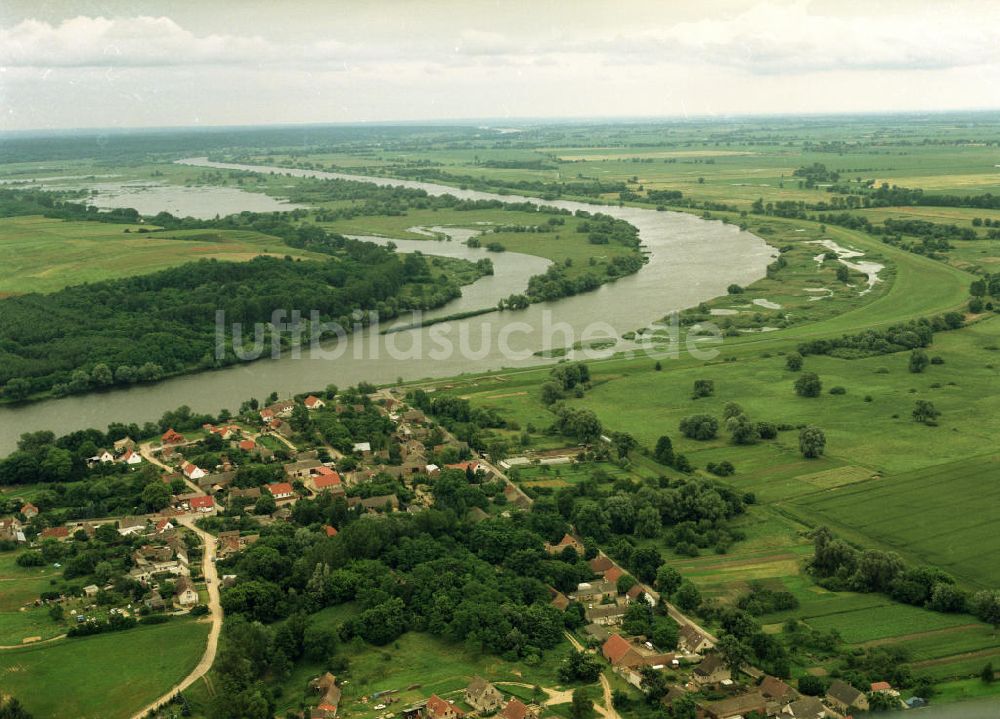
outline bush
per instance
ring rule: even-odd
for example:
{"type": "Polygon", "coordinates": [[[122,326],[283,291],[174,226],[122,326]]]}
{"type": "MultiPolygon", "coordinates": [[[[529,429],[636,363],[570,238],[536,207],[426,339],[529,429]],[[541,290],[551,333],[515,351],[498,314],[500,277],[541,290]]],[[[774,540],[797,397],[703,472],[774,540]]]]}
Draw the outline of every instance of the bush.
{"type": "Polygon", "coordinates": [[[209,609],[207,606],[202,604],[198,604],[193,607],[188,611],[191,616],[203,616],[209,613],[209,609]]]}
{"type": "Polygon", "coordinates": [[[786,367],[788,370],[797,372],[801,370],[803,365],[803,356],[797,352],[792,352],[786,358],[786,367]]]}
{"type": "Polygon", "coordinates": [[[43,566],[46,562],[41,552],[30,551],[22,554],[17,557],[16,562],[17,565],[23,567],[36,567],[43,566]]]}
{"type": "Polygon", "coordinates": [[[719,463],[707,463],[706,470],[711,473],[721,477],[731,476],[735,471],[734,465],[728,461],[723,461],[719,463]]]}
{"type": "Polygon", "coordinates": [[[727,287],[727,294],[734,295],[741,294],[744,292],[744,288],[737,284],[732,284],[727,287]]]}
{"type": "Polygon", "coordinates": [[[756,429],[757,433],[761,439],[772,439],[777,437],[778,431],[778,426],[771,422],[763,421],[756,424],[756,429]]]}
{"type": "Polygon", "coordinates": [[[842,386],[834,386],[828,391],[832,395],[845,395],[847,392],[846,388],[842,386]]]}
{"type": "Polygon", "coordinates": [[[719,425],[718,419],[710,415],[704,414],[698,414],[683,418],[680,422],[679,428],[682,433],[686,437],[697,440],[708,440],[712,439],[716,436],[719,425]]]}

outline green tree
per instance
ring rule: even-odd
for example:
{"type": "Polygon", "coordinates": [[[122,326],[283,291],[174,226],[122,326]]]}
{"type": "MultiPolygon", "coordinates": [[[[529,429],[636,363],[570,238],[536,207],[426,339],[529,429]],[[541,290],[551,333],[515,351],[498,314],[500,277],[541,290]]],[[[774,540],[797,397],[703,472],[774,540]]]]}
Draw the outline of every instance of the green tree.
{"type": "Polygon", "coordinates": [[[824,432],[820,428],[813,426],[807,426],[800,431],[799,438],[799,444],[802,455],[807,458],[817,458],[824,453],[826,440],[824,432]]]}
{"type": "Polygon", "coordinates": [[[822,391],[822,384],[820,379],[816,373],[810,372],[805,372],[794,382],[794,388],[797,395],[804,397],[819,397],[822,391]]]}
{"type": "Polygon", "coordinates": [[[3,392],[4,396],[16,401],[26,398],[30,393],[31,389],[31,385],[30,381],[24,378],[16,377],[9,380],[4,387],[3,392]]]}
{"type": "Polygon", "coordinates": [[[752,656],[752,652],[749,646],[742,640],[731,634],[726,634],[721,637],[717,648],[722,658],[730,670],[734,677],[742,668],[750,663],[752,656]]]}
{"type": "Polygon", "coordinates": [[[592,713],[593,705],[592,700],[588,697],[583,689],[577,689],[573,691],[570,712],[571,719],[588,719],[592,713]]]}
{"type": "Polygon", "coordinates": [[[624,432],[614,432],[611,436],[612,445],[619,459],[625,459],[631,451],[638,447],[638,442],[631,434],[624,432]]]}
{"type": "Polygon", "coordinates": [[[663,596],[669,597],[675,593],[682,583],[682,578],[679,572],[674,568],[666,564],[662,564],[657,571],[655,586],[663,596]]]}
{"type": "Polygon", "coordinates": [[[681,419],[679,426],[681,433],[687,438],[703,441],[713,439],[718,431],[719,423],[716,417],[706,414],[696,414],[681,419]]]}
{"type": "Polygon", "coordinates": [[[655,446],[653,457],[659,463],[668,466],[674,465],[674,453],[671,441],[669,437],[664,435],[659,437],[655,446]]]}
{"type": "Polygon", "coordinates": [[[803,356],[797,352],[792,352],[786,356],[786,368],[791,371],[796,372],[800,371],[803,366],[803,356]]]}
{"type": "Polygon", "coordinates": [[[980,673],[980,678],[984,683],[991,684],[995,678],[995,671],[992,662],[989,662],[984,665],[980,673]]]}
{"type": "Polygon", "coordinates": [[[917,400],[912,413],[912,417],[914,421],[920,422],[930,426],[936,425],[936,419],[942,414],[935,407],[933,403],[927,400],[917,400]]]}
{"type": "Polygon", "coordinates": [[[163,509],[169,505],[171,500],[171,494],[169,486],[155,478],[144,487],[141,496],[142,501],[149,512],[156,512],[163,509]]]}
{"type": "Polygon", "coordinates": [[[695,585],[688,580],[684,580],[674,595],[674,600],[678,607],[684,611],[695,611],[701,604],[701,596],[699,591],[695,585]]]}
{"type": "Polygon", "coordinates": [[[918,348],[912,351],[909,358],[909,371],[912,373],[922,373],[930,363],[929,358],[925,350],[918,348]]]}
{"type": "Polygon", "coordinates": [[[695,399],[712,396],[714,393],[714,381],[709,379],[698,379],[694,381],[692,398],[695,399]]]}

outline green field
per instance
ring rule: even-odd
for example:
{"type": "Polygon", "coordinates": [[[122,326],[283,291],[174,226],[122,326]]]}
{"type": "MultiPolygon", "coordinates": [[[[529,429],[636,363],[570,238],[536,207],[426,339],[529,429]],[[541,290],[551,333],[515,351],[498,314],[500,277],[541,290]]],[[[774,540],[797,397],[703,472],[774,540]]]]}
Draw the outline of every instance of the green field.
{"type": "Polygon", "coordinates": [[[63,640],[50,644],[0,652],[0,686],[18,698],[37,719],[53,719],[70,716],[86,719],[114,719],[126,717],[167,690],[195,667],[204,649],[209,624],[177,620],[166,624],[132,629],[126,632],[63,640]]]}
{"type": "Polygon", "coordinates": [[[248,260],[260,254],[287,255],[318,258],[323,256],[288,247],[276,238],[250,231],[209,230],[175,231],[162,234],[139,234],[136,226],[84,221],[66,221],[35,216],[0,218],[0,296],[30,292],[50,292],[66,286],[152,272],[198,259],[248,260]]]}
{"type": "Polygon", "coordinates": [[[994,587],[1000,584],[1000,568],[993,553],[987,549],[995,538],[997,525],[1000,520],[1000,455],[991,454],[952,462],[831,491],[797,498],[790,503],[794,511],[846,531],[853,537],[867,537],[908,556],[942,568],[971,584],[983,587],[994,587]]]}

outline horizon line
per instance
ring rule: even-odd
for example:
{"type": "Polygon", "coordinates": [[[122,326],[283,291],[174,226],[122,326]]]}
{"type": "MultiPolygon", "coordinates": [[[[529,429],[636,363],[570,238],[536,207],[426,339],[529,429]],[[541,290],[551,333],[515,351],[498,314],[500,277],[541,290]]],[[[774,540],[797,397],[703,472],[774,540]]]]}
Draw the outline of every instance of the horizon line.
{"type": "Polygon", "coordinates": [[[901,110],[880,110],[841,112],[817,112],[733,113],[669,115],[643,115],[547,116],[436,118],[405,120],[379,120],[268,122],[256,124],[205,124],[183,125],[90,126],[66,128],[52,127],[25,129],[0,129],[0,137],[9,137],[37,135],[64,135],[106,133],[196,131],[354,127],[435,127],[446,126],[494,128],[506,125],[537,126],[575,124],[654,124],[658,122],[709,122],[718,121],[844,118],[939,116],[1000,113],[1000,106],[945,109],[901,110]]]}

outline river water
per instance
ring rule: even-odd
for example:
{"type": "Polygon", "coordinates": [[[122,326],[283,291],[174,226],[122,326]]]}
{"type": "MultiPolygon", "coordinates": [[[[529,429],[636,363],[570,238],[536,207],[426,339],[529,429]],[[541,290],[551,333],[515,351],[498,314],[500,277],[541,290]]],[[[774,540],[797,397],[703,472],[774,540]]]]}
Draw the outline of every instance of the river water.
{"type": "MultiPolygon", "coordinates": [[[[225,407],[234,409],[248,396],[264,397],[273,390],[284,396],[333,384],[343,387],[363,380],[375,383],[454,376],[464,373],[527,366],[547,361],[533,353],[544,349],[568,347],[579,341],[616,335],[643,327],[669,313],[725,293],[728,284],[748,284],[763,276],[775,252],[763,240],[734,226],[677,213],[630,207],[598,206],[572,201],[551,201],[461,189],[428,183],[315,171],[210,162],[203,157],[180,161],[195,166],[353,180],[420,188],[433,195],[451,194],[461,198],[544,204],[571,210],[601,211],[636,225],[650,261],[637,273],[604,285],[592,292],[534,305],[522,311],[493,313],[419,329],[385,334],[368,329],[338,343],[339,356],[322,358],[304,351],[300,358],[263,359],[220,370],[179,377],[155,384],[0,408],[0,457],[13,449],[20,433],[48,428],[60,434],[86,427],[105,428],[110,421],[141,422],[157,419],[165,411],[186,403],[195,411],[214,412],[225,407]]],[[[399,248],[476,259],[487,256],[494,262],[496,274],[465,288],[462,297],[428,315],[439,317],[495,305],[499,298],[524,289],[528,277],[545,270],[548,260],[515,253],[492,253],[463,246],[461,231],[440,228],[456,235],[452,242],[393,240],[399,248]]],[[[142,203],[145,213],[172,207],[185,215],[185,192],[170,196],[158,188],[154,196],[162,198],[163,207],[142,203]]],[[[203,187],[196,199],[201,210],[216,191],[226,193],[226,208],[232,210],[232,188],[203,187]]],[[[248,208],[259,205],[259,195],[245,192],[248,208]]]]}

